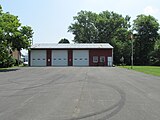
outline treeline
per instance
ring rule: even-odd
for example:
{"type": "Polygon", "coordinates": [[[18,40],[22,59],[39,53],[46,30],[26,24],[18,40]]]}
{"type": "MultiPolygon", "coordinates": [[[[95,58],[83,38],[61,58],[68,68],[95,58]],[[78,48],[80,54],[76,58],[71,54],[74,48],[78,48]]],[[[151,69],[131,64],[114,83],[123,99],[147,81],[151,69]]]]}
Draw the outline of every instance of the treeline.
{"type": "MultiPolygon", "coordinates": [[[[31,27],[29,26],[23,26],[20,22],[17,15],[16,17],[8,12],[7,13],[3,12],[1,5],[0,6],[0,67],[9,67],[11,66],[19,63],[19,60],[18,61],[13,58],[11,54],[14,50],[20,51],[23,47],[23,49],[28,49],[28,47],[30,47],[32,40],[31,42],[33,35],[33,31],[31,27]]],[[[19,58],[19,54],[18,57],[19,58]]]]}
{"type": "Polygon", "coordinates": [[[114,48],[114,64],[122,64],[122,62],[127,65],[131,65],[131,45],[133,41],[134,64],[137,65],[160,65],[160,36],[158,32],[160,27],[158,22],[153,16],[139,15],[137,17],[133,22],[133,24],[131,24],[130,17],[128,15],[124,17],[121,15],[114,12],[104,11],[98,14],[90,11],[81,11],[76,14],[78,15],[73,17],[74,19],[74,23],[72,23],[69,27],[68,31],[73,33],[74,37],[73,43],[74,42],[79,43],[110,43],[114,48]],[[123,57],[123,62],[122,60],[123,57]]]}

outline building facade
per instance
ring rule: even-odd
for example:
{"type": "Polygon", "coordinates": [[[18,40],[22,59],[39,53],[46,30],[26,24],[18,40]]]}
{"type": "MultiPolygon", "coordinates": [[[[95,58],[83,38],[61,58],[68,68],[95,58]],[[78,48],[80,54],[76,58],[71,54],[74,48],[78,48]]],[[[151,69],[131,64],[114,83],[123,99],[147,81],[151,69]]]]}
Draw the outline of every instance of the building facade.
{"type": "Polygon", "coordinates": [[[32,45],[30,50],[29,53],[29,66],[112,66],[113,62],[113,47],[109,44],[105,43],[101,44],[96,43],[98,44],[38,44],[32,45]]]}

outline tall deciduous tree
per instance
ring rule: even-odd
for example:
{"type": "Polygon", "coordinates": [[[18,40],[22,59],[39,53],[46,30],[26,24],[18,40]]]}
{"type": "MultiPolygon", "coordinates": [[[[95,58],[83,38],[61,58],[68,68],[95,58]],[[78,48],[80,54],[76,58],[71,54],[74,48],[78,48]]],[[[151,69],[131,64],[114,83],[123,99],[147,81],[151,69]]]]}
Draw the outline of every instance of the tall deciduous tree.
{"type": "Polygon", "coordinates": [[[152,16],[148,15],[150,16],[142,15],[138,15],[136,19],[134,20],[133,29],[134,30],[138,33],[136,33],[135,44],[135,48],[134,46],[135,50],[135,60],[136,64],[143,65],[147,65],[149,64],[150,56],[149,57],[150,52],[154,50],[154,45],[158,37],[159,24],[157,20],[152,16]]]}
{"type": "Polygon", "coordinates": [[[154,51],[153,50],[150,54],[150,61],[151,65],[156,65],[160,66],[160,39],[155,42],[154,51]]]}
{"type": "Polygon", "coordinates": [[[10,12],[5,13],[2,11],[2,7],[0,5],[0,51],[3,51],[1,52],[0,53],[0,64],[4,63],[8,59],[10,59],[10,51],[15,49],[19,51],[23,48],[26,49],[31,45],[31,40],[33,36],[33,31],[31,27],[27,26],[22,26],[18,18],[18,16],[15,16],[9,13],[10,12]]]}
{"type": "Polygon", "coordinates": [[[31,27],[27,26],[22,26],[19,30],[14,32],[13,35],[12,39],[13,37],[11,44],[12,42],[12,49],[17,49],[19,51],[23,48],[24,49],[28,49],[26,48],[30,47],[31,43],[32,43],[33,31],[31,27]]]}
{"type": "Polygon", "coordinates": [[[120,63],[120,58],[123,56],[126,62],[129,64],[130,60],[130,47],[127,47],[130,45],[130,41],[128,41],[128,37],[129,33],[130,33],[128,29],[130,28],[130,17],[128,16],[123,17],[122,15],[112,12],[106,11],[102,12],[99,14],[94,13],[90,11],[80,11],[77,16],[74,17],[74,21],[76,21],[70,25],[68,31],[73,33],[75,36],[73,41],[79,43],[110,43],[113,47],[114,45],[114,62],[117,63],[115,64],[120,63]]]}
{"type": "Polygon", "coordinates": [[[97,37],[98,33],[98,30],[96,26],[97,21],[98,17],[98,15],[97,14],[90,11],[82,11],[78,12],[78,15],[73,17],[74,21],[76,22],[70,25],[72,26],[69,26],[69,30],[68,31],[73,33],[75,36],[73,41],[77,43],[94,43],[98,38],[97,39],[98,35],[97,37]]]}
{"type": "MultiPolygon", "coordinates": [[[[13,50],[17,50],[19,54],[22,48],[23,49],[28,49],[30,46],[32,42],[33,32],[32,28],[29,26],[21,26],[21,28],[17,31],[13,33],[13,37],[11,38],[13,38],[11,42],[12,44],[12,48],[13,50]]],[[[18,60],[18,65],[19,63],[19,57],[20,55],[17,56],[18,60]]]]}

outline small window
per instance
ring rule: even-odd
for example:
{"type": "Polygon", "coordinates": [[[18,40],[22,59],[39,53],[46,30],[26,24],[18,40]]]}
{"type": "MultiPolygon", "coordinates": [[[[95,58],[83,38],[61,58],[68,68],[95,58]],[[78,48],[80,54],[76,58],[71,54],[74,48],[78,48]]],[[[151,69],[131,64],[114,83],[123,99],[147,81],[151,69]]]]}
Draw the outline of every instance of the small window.
{"type": "Polygon", "coordinates": [[[61,58],[57,59],[60,60],[61,60],[61,58]]]}
{"type": "Polygon", "coordinates": [[[42,59],[45,60],[45,58],[42,59]]]}
{"type": "Polygon", "coordinates": [[[98,56],[93,56],[93,63],[98,63],[98,56]]]}
{"type": "Polygon", "coordinates": [[[36,60],[34,58],[31,60],[36,60]]]}
{"type": "Polygon", "coordinates": [[[56,60],[56,58],[52,59],[55,60],[56,60]]]}
{"type": "Polygon", "coordinates": [[[81,60],[82,60],[82,58],[78,59],[81,60]]]}
{"type": "Polygon", "coordinates": [[[40,60],[40,58],[36,59],[39,60],[40,60]]]}
{"type": "Polygon", "coordinates": [[[66,58],[63,59],[66,60],[66,58]]]}
{"type": "Polygon", "coordinates": [[[73,59],[76,60],[77,60],[77,58],[73,59]]]}
{"type": "Polygon", "coordinates": [[[87,60],[87,58],[84,59],[87,60]]]}
{"type": "Polygon", "coordinates": [[[105,62],[105,56],[100,56],[100,62],[103,63],[105,62]]]}

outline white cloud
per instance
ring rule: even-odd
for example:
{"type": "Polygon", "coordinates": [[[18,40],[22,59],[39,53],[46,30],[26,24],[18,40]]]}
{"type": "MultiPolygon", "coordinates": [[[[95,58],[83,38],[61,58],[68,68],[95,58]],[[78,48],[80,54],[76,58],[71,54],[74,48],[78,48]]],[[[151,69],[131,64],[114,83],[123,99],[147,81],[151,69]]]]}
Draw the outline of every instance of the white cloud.
{"type": "Polygon", "coordinates": [[[154,15],[158,13],[159,11],[159,9],[158,8],[154,8],[151,6],[147,6],[144,10],[144,14],[149,15],[154,15]]]}

